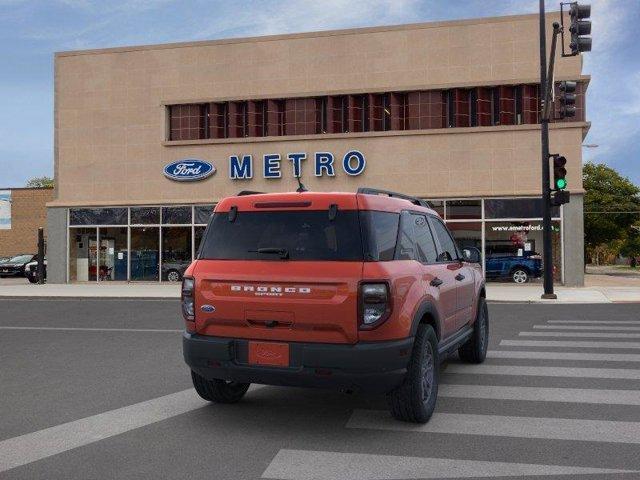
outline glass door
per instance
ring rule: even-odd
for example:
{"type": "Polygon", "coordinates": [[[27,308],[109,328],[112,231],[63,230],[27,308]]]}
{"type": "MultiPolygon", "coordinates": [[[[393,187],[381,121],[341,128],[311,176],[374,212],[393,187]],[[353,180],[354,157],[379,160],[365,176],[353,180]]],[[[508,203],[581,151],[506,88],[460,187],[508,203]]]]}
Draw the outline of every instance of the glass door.
{"type": "Polygon", "coordinates": [[[81,282],[96,281],[97,263],[97,228],[70,228],[69,233],[69,282],[81,282]]]}

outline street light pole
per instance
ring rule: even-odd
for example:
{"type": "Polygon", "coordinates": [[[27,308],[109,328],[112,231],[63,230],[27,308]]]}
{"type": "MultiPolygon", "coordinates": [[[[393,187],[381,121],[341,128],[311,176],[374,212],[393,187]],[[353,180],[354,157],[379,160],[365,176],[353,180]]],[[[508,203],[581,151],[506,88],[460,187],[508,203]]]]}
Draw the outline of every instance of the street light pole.
{"type": "Polygon", "coordinates": [[[543,299],[556,299],[553,283],[553,270],[551,225],[551,197],[549,163],[549,117],[545,114],[549,109],[548,103],[550,99],[546,94],[548,90],[547,81],[553,81],[547,78],[546,39],[546,21],[544,0],[539,0],[540,10],[539,26],[540,44],[540,96],[546,100],[541,109],[541,149],[542,171],[542,197],[543,219],[543,258],[544,288],[543,299]]]}

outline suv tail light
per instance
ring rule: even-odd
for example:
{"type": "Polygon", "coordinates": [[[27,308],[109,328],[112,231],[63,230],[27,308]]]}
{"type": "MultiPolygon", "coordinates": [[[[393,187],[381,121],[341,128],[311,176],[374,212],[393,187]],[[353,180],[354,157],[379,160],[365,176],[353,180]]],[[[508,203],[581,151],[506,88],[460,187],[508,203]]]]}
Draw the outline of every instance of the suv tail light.
{"type": "Polygon", "coordinates": [[[359,329],[371,329],[375,328],[388,319],[391,312],[391,299],[388,283],[361,283],[359,291],[359,329]]]}
{"type": "Polygon", "coordinates": [[[183,317],[187,321],[193,322],[195,318],[194,293],[194,279],[190,277],[184,277],[182,282],[181,299],[183,317]]]}

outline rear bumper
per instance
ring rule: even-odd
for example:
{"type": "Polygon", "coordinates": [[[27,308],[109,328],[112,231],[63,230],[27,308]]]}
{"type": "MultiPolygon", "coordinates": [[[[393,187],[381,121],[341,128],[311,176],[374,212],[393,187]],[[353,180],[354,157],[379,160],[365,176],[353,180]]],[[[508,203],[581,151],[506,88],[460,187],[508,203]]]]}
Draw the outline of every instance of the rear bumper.
{"type": "Polygon", "coordinates": [[[251,365],[248,362],[248,340],[205,336],[184,332],[183,337],[183,352],[185,361],[193,371],[208,379],[222,379],[246,383],[329,388],[382,393],[388,392],[401,384],[406,372],[413,343],[413,337],[395,341],[360,343],[352,345],[309,343],[290,343],[290,367],[278,367],[251,365]]]}

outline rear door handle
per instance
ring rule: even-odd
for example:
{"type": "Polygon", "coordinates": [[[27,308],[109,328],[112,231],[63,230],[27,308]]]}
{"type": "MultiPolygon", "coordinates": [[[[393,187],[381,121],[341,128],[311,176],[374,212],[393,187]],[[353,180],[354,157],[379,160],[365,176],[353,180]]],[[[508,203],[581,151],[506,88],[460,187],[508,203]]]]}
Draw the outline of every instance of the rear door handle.
{"type": "Polygon", "coordinates": [[[465,278],[465,276],[464,275],[459,273],[455,276],[455,280],[460,281],[464,280],[465,278]]]}
{"type": "Polygon", "coordinates": [[[434,287],[438,287],[444,283],[442,280],[437,277],[436,277],[430,281],[430,285],[434,287]]]}

